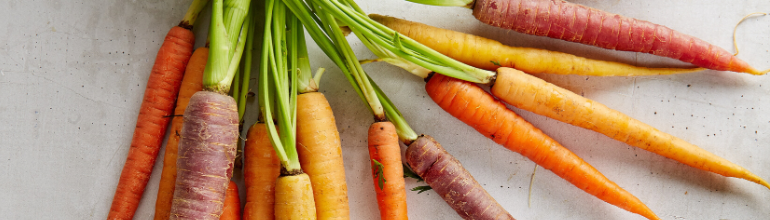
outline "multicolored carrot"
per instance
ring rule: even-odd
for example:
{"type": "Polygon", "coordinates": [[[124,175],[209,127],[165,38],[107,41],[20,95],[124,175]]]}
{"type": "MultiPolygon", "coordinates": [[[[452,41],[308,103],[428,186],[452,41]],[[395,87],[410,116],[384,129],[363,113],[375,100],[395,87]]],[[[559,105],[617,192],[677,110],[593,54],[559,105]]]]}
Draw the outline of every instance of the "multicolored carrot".
{"type": "Polygon", "coordinates": [[[480,133],[512,151],[519,153],[574,185],[578,188],[606,202],[650,219],[659,219],[648,207],[637,198],[607,178],[597,170],[515,113],[478,86],[472,83],[444,76],[439,74],[434,74],[426,85],[426,90],[429,96],[443,109],[452,115],[475,129],[480,133]]]}
{"type": "Polygon", "coordinates": [[[748,180],[770,188],[770,184],[744,168],[674,136],[660,131],[655,128],[599,103],[549,83],[543,80],[514,69],[506,68],[499,68],[497,79],[491,90],[492,94],[510,105],[580,127],[592,130],[625,143],[675,160],[692,167],[730,177],[734,177],[748,180]]]}
{"type": "Polygon", "coordinates": [[[132,219],[134,215],[151,174],[156,159],[162,144],[169,121],[173,112],[175,100],[179,91],[185,68],[192,54],[194,41],[194,34],[190,31],[197,15],[205,4],[206,0],[197,0],[192,3],[185,17],[179,25],[171,28],[159,50],[149,78],[142,103],[140,108],[136,126],[125,164],[124,164],[107,219],[132,219]]]}
{"type": "MultiPolygon", "coordinates": [[[[377,86],[370,80],[357,61],[334,18],[322,8],[317,9],[319,16],[315,18],[306,13],[297,13],[306,8],[294,1],[288,1],[291,9],[303,19],[305,25],[316,41],[342,71],[356,91],[367,104],[376,121],[392,120],[394,126],[400,139],[407,143],[411,143],[410,149],[423,142],[424,137],[419,137],[411,129],[398,111],[377,86]],[[320,25],[310,22],[321,21],[320,25]],[[324,37],[328,35],[331,39],[324,37]]],[[[440,157],[454,168],[453,172],[439,172],[427,178],[443,178],[437,181],[431,181],[432,187],[446,189],[439,195],[463,217],[478,216],[487,219],[494,216],[498,219],[513,219],[471,176],[452,156],[445,152],[440,157]]],[[[402,207],[406,203],[398,194],[385,194],[377,200],[395,201],[394,205],[380,203],[381,215],[388,217],[390,211],[400,212],[397,219],[406,217],[402,207]],[[388,208],[397,208],[400,210],[385,210],[388,208]]],[[[388,175],[387,179],[375,180],[375,187],[398,187],[395,191],[406,191],[398,184],[404,177],[388,175]],[[396,180],[395,184],[388,182],[396,180]]],[[[432,164],[438,161],[427,159],[413,160],[414,164],[432,164]]],[[[392,170],[392,163],[383,164],[382,170],[392,170]]],[[[388,145],[397,145],[396,139],[391,136],[388,145]]],[[[374,130],[385,127],[379,127],[381,123],[374,123],[374,130]]],[[[389,149],[388,151],[396,151],[396,156],[399,150],[389,149]]],[[[375,135],[369,138],[377,138],[375,135]]],[[[380,177],[385,176],[384,172],[380,177]]]]}
{"type": "Polygon", "coordinates": [[[761,71],[753,68],[749,64],[716,45],[710,44],[698,38],[676,31],[662,25],[610,13],[593,8],[561,0],[407,0],[423,4],[447,6],[459,6],[472,8],[474,16],[481,22],[498,27],[532,35],[542,36],[595,46],[607,49],[648,53],[676,59],[709,69],[724,71],[742,72],[757,75],[766,74],[770,69],[761,71]]]}
{"type": "Polygon", "coordinates": [[[203,47],[195,50],[187,65],[174,112],[175,117],[171,120],[171,134],[166,145],[164,156],[163,167],[156,202],[154,220],[165,220],[169,218],[177,172],[176,168],[178,145],[180,138],[181,129],[184,119],[182,116],[188,105],[190,99],[193,94],[202,90],[202,77],[208,57],[208,48],[203,47]]]}

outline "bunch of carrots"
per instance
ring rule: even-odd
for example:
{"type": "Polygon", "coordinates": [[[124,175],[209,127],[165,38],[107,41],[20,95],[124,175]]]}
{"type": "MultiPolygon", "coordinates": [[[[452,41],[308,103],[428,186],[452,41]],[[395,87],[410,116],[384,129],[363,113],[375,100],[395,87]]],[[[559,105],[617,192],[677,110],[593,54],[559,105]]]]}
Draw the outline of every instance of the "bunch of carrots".
{"type": "Polygon", "coordinates": [[[695,168],[729,177],[741,178],[769,188],[770,184],[745,168],[606,106],[530,75],[544,73],[601,76],[640,76],[688,73],[709,69],[762,75],[769,72],[757,70],[721,48],[663,26],[559,0],[408,0],[422,4],[470,7],[478,21],[524,33],[561,39],[611,49],[649,53],[681,60],[699,66],[694,68],[650,68],[586,58],[564,53],[533,48],[511,47],[492,40],[382,15],[368,15],[352,0],[211,0],[212,15],[207,47],[194,50],[192,28],[200,11],[209,3],[205,0],[194,0],[181,23],[170,31],[159,52],[148,82],[134,135],[107,219],[133,219],[161,146],[167,126],[171,124],[154,214],[154,219],[350,219],[350,211],[341,140],[332,108],[319,88],[323,69],[312,74],[305,35],[309,36],[340,70],[373,116],[368,132],[369,163],[352,165],[370,167],[373,193],[382,219],[408,219],[407,212],[405,178],[413,177],[429,185],[412,191],[434,190],[463,219],[513,219],[516,213],[509,213],[482,186],[435,138],[413,131],[395,105],[362,68],[366,62],[383,61],[403,68],[425,80],[427,94],[445,111],[507,149],[520,154],[587,193],[607,203],[652,220],[662,219],[642,201],[510,109],[505,104],[593,131],[695,168]],[[379,58],[362,62],[357,59],[343,32],[348,29],[379,58]],[[231,178],[240,170],[235,164],[241,140],[245,189],[241,192],[231,178]],[[241,136],[244,114],[259,113],[259,120],[241,136]],[[259,109],[246,109],[249,93],[257,93],[259,109]],[[257,72],[258,89],[249,89],[253,69],[257,72]],[[261,48],[258,68],[252,68],[255,48],[261,48]],[[490,86],[489,93],[477,84],[490,86]],[[261,30],[256,29],[259,21],[264,22],[261,30]],[[239,193],[246,193],[243,205],[239,193]]]}

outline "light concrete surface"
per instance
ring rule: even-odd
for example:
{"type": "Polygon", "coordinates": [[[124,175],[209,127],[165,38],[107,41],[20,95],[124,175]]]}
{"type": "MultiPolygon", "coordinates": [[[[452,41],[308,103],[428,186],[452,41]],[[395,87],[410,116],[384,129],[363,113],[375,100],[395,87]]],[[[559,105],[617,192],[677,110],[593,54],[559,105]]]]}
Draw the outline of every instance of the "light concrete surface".
{"type": "MultiPolygon", "coordinates": [[[[168,29],[180,21],[190,1],[176,0],[35,1],[5,0],[0,2],[0,183],[0,219],[105,219],[107,214],[119,175],[125,160],[146,82],[157,51],[168,29]]],[[[537,76],[604,104],[734,162],[766,179],[770,176],[770,77],[715,71],[704,71],[685,75],[637,77],[594,77],[541,74],[537,76]]],[[[425,94],[423,81],[402,70],[379,62],[364,67],[393,100],[416,131],[431,135],[441,142],[516,219],[644,219],[586,194],[543,168],[538,170],[528,199],[530,180],[535,164],[518,154],[506,150],[443,111],[425,94]]],[[[747,181],[724,177],[695,169],[595,133],[514,108],[518,113],[644,202],[664,220],[727,219],[768,219],[770,215],[770,190],[747,181]]],[[[665,25],[733,51],[732,28],[744,15],[759,11],[770,12],[770,2],[763,0],[730,1],[726,0],[632,0],[573,0],[579,3],[616,13],[665,25]]],[[[378,215],[369,168],[365,136],[371,117],[363,104],[336,68],[315,46],[311,46],[313,66],[328,68],[320,88],[333,107],[342,139],[352,219],[376,219],[378,215]]],[[[495,39],[509,45],[543,48],[594,58],[654,67],[688,66],[680,62],[644,54],[610,51],[493,28],[475,20],[468,9],[425,6],[398,0],[357,0],[365,11],[399,17],[495,39]]],[[[770,68],[770,16],[749,18],[738,29],[741,57],[759,69],[770,68]]],[[[412,219],[461,219],[434,192],[408,193],[409,215],[412,219]]],[[[134,219],[150,219],[153,213],[162,158],[158,163],[134,219]]],[[[352,45],[362,59],[374,57],[355,37],[351,36],[352,45]]],[[[195,29],[198,47],[202,45],[207,31],[204,24],[195,29]]],[[[406,180],[409,188],[421,185],[413,180],[406,180]]]]}

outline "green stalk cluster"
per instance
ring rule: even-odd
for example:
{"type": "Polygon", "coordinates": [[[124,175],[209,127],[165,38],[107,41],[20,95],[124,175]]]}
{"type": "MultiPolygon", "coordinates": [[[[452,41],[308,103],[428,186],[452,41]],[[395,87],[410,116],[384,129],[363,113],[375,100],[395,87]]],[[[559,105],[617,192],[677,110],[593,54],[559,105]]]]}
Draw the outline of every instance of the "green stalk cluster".
{"type": "Polygon", "coordinates": [[[305,65],[309,69],[309,61],[306,65],[301,63],[307,61],[307,50],[304,43],[299,43],[301,38],[304,42],[302,26],[295,16],[291,13],[287,13],[286,7],[281,0],[266,0],[266,13],[259,81],[259,102],[263,117],[267,125],[269,137],[281,163],[283,172],[290,174],[300,173],[301,169],[296,148],[296,117],[297,95],[299,91],[299,75],[305,65]],[[299,59],[304,50],[304,61],[299,59]]]}
{"type": "Polygon", "coordinates": [[[377,85],[370,79],[361,66],[341,30],[338,20],[333,17],[331,13],[327,13],[324,8],[317,5],[315,1],[285,0],[286,4],[302,22],[307,29],[310,35],[324,52],[342,71],[353,87],[356,92],[363,101],[368,104],[369,109],[374,115],[376,121],[390,120],[396,126],[398,134],[401,140],[408,143],[417,138],[418,136],[406,122],[401,114],[377,85]]]}

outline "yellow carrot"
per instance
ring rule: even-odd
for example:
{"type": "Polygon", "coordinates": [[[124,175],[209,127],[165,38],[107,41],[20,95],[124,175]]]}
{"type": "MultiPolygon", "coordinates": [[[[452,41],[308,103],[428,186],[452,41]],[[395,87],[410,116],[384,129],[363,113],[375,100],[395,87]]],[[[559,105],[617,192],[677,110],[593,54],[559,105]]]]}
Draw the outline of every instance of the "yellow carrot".
{"type": "Polygon", "coordinates": [[[316,91],[297,95],[297,151],[301,167],[311,180],[318,219],[349,219],[349,209],[347,193],[347,187],[342,156],[340,139],[332,110],[323,94],[316,91]]]}
{"type": "Polygon", "coordinates": [[[706,68],[692,68],[688,69],[674,68],[650,68],[634,66],[622,63],[590,59],[569,54],[541,49],[507,46],[497,41],[459,32],[439,28],[419,23],[381,15],[371,14],[371,18],[394,30],[411,38],[445,55],[474,67],[490,70],[494,70],[500,67],[511,67],[533,74],[539,73],[588,75],[597,76],[628,76],[661,75],[685,73],[703,70],[706,68]]]}
{"type": "Polygon", "coordinates": [[[297,174],[299,175],[283,176],[279,177],[276,182],[275,207],[275,220],[316,220],[316,212],[312,190],[309,177],[305,174],[297,174]]]}
{"type": "Polygon", "coordinates": [[[599,103],[547,82],[543,80],[511,68],[500,68],[497,72],[497,79],[491,90],[492,94],[510,105],[580,127],[592,130],[633,146],[676,160],[682,163],[699,169],[716,173],[725,176],[745,179],[770,188],[770,184],[744,168],[674,136],[660,131],[653,127],[599,103]]]}

